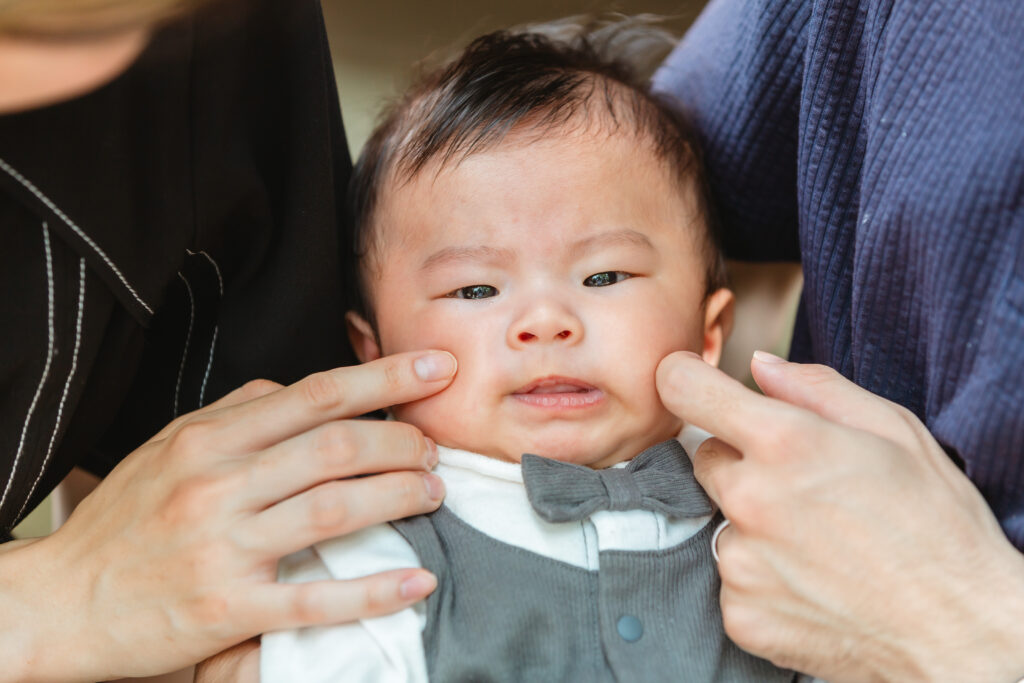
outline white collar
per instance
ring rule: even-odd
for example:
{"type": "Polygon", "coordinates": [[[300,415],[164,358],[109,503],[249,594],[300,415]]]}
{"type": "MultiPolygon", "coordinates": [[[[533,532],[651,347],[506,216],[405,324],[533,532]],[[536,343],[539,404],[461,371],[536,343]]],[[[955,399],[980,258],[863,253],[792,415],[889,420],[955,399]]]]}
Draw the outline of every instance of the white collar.
{"type": "MultiPolygon", "coordinates": [[[[462,450],[438,446],[439,462],[435,470],[447,486],[445,505],[460,519],[493,538],[551,557],[589,568],[596,567],[598,547],[631,550],[664,548],[686,539],[701,528],[708,519],[668,520],[658,514],[640,510],[624,512],[602,512],[583,522],[548,523],[538,516],[530,505],[522,479],[521,465],[462,450]],[[600,540],[595,534],[594,523],[607,531],[600,540]]],[[[697,447],[709,434],[688,426],[683,429],[678,438],[688,452],[697,447]]]]}

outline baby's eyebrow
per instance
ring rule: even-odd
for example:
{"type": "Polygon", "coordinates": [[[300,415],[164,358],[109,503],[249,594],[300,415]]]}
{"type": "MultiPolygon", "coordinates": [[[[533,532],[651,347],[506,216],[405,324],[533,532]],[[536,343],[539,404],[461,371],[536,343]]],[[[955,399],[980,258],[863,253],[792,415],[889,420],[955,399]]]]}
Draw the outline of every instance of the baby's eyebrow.
{"type": "Polygon", "coordinates": [[[420,271],[427,271],[457,262],[509,263],[516,259],[516,252],[509,248],[480,245],[476,246],[456,246],[443,248],[426,258],[420,267],[420,271]]]}
{"type": "Polygon", "coordinates": [[[630,229],[623,229],[609,231],[586,237],[570,244],[570,254],[579,255],[602,248],[621,245],[627,245],[653,249],[652,241],[644,234],[630,229]]]}

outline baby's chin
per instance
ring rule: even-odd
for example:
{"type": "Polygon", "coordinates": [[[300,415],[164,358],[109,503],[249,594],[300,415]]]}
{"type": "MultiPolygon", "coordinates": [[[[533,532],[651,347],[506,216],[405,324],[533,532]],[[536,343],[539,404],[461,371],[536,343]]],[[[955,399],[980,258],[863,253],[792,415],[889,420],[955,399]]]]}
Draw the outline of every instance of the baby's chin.
{"type": "Polygon", "coordinates": [[[666,415],[660,419],[631,424],[618,424],[619,429],[610,429],[610,425],[586,425],[556,424],[543,429],[530,429],[525,425],[498,425],[491,431],[464,429],[461,425],[450,423],[416,424],[423,432],[441,446],[477,453],[503,461],[520,463],[523,455],[529,453],[547,458],[597,469],[609,467],[633,458],[647,448],[677,436],[682,425],[675,416],[666,415]]]}
{"type": "Polygon", "coordinates": [[[522,456],[528,453],[560,461],[598,469],[609,467],[632,458],[648,447],[665,440],[638,443],[634,441],[614,445],[608,444],[581,443],[581,439],[575,439],[570,442],[549,440],[542,440],[520,443],[510,448],[488,447],[480,445],[473,447],[467,444],[440,444],[479,453],[497,459],[517,463],[521,462],[522,456]]]}

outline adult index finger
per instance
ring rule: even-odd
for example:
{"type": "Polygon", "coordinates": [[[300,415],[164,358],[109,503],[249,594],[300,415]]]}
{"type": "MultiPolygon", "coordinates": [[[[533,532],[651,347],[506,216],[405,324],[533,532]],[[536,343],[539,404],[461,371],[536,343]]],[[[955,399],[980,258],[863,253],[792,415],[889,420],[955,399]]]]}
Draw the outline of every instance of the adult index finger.
{"type": "Polygon", "coordinates": [[[199,416],[208,414],[259,398],[282,388],[278,383],[262,379],[256,379],[248,382],[242,386],[235,389],[219,399],[198,409],[179,416],[169,423],[149,440],[151,442],[163,439],[176,430],[184,423],[199,416]]]}
{"type": "Polygon", "coordinates": [[[436,393],[449,385],[456,372],[457,364],[453,355],[443,351],[421,351],[397,354],[360,365],[340,368],[313,374],[291,385],[243,404],[228,408],[218,415],[218,420],[230,437],[233,448],[246,452],[267,447],[331,421],[355,417],[393,405],[414,401],[436,393]]]}
{"type": "Polygon", "coordinates": [[[657,388],[663,403],[672,412],[685,421],[707,431],[743,452],[763,439],[765,434],[787,414],[792,414],[795,409],[754,392],[691,352],[681,351],[666,356],[659,364],[656,375],[657,388]]]}

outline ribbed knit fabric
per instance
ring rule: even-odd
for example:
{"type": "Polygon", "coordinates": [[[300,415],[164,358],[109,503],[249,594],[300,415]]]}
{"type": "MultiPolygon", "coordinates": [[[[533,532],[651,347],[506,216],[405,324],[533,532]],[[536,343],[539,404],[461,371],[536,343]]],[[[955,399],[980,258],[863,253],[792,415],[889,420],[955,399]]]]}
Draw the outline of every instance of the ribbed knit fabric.
{"type": "Polygon", "coordinates": [[[719,517],[682,544],[658,551],[600,551],[600,570],[591,571],[501,542],[468,525],[443,505],[437,512],[392,523],[416,551],[423,565],[438,577],[438,587],[427,600],[423,642],[430,681],[492,682],[535,681],[585,681],[589,683],[684,681],[688,683],[788,683],[805,678],[745,652],[725,637],[719,603],[720,582],[710,551],[710,539],[719,517]]]}
{"type": "Polygon", "coordinates": [[[715,0],[655,77],[655,89],[674,96],[691,115],[704,140],[711,182],[725,227],[727,249],[733,257],[754,260],[802,260],[805,286],[791,354],[793,360],[826,363],[862,386],[914,410],[943,445],[960,452],[970,476],[994,510],[1012,542],[1024,550],[1024,2],[991,0],[921,2],[917,0],[715,0]]]}
{"type": "Polygon", "coordinates": [[[680,442],[674,438],[649,447],[631,460],[625,468],[612,467],[598,470],[530,454],[522,455],[522,475],[529,500],[535,512],[547,522],[563,522],[584,520],[599,510],[652,510],[676,518],[698,518],[712,515],[716,509],[695,478],[691,461],[680,442]]]}

